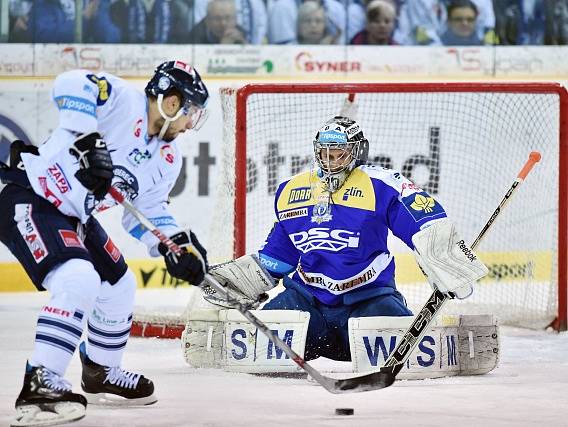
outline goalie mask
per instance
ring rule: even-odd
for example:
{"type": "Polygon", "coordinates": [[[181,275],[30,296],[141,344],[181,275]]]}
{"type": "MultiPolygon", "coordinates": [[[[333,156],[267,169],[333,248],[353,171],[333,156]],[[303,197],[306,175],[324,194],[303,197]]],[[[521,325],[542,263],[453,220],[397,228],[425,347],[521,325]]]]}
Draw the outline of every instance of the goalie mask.
{"type": "Polygon", "coordinates": [[[353,169],[358,166],[366,163],[368,152],[368,141],[364,136],[360,125],[355,121],[349,118],[341,116],[337,116],[327,122],[318,132],[313,142],[315,159],[318,166],[317,175],[324,184],[325,190],[332,192],[339,190],[353,169]]]}
{"type": "Polygon", "coordinates": [[[199,74],[192,66],[181,61],[168,61],[159,65],[156,69],[154,75],[148,83],[145,89],[147,95],[156,97],[158,110],[165,121],[158,136],[161,140],[162,139],[170,123],[176,120],[183,114],[191,117],[192,129],[197,130],[202,126],[207,117],[207,110],[205,109],[209,96],[208,91],[199,74]],[[182,106],[174,116],[169,116],[164,112],[162,104],[164,96],[170,95],[173,91],[177,92],[182,97],[182,106]]]}

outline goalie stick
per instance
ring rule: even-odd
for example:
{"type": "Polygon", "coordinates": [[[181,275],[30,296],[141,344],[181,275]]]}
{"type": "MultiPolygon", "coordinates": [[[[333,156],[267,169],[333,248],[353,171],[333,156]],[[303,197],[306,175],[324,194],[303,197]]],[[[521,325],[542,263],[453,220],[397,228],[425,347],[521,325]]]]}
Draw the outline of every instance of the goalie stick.
{"type": "MultiPolygon", "coordinates": [[[[242,304],[230,296],[230,292],[214,279],[210,274],[205,274],[205,281],[218,292],[254,326],[273,342],[301,368],[305,370],[313,379],[328,391],[335,394],[376,390],[388,387],[393,384],[397,375],[433,320],[444,304],[450,297],[437,290],[432,294],[384,365],[380,370],[365,374],[341,379],[329,377],[322,374],[308,363],[248,310],[248,307],[242,304]]],[[[516,179],[470,248],[474,249],[491,226],[516,189],[523,181],[533,167],[540,159],[540,153],[532,152],[516,179]]],[[[180,248],[166,236],[117,190],[112,187],[109,191],[112,197],[134,215],[141,224],[151,232],[174,253],[180,253],[180,248]]]]}
{"type": "MultiPolygon", "coordinates": [[[[422,309],[415,317],[412,323],[403,336],[402,339],[390,355],[383,366],[378,372],[383,374],[384,383],[379,384],[377,388],[384,388],[393,384],[396,376],[401,370],[415,347],[420,341],[431,323],[447,301],[452,298],[436,289],[429,298],[422,309]]],[[[540,161],[541,157],[540,153],[532,151],[528,159],[510,188],[481,231],[471,246],[472,250],[476,248],[517,188],[524,180],[536,163],[540,161]]]]}

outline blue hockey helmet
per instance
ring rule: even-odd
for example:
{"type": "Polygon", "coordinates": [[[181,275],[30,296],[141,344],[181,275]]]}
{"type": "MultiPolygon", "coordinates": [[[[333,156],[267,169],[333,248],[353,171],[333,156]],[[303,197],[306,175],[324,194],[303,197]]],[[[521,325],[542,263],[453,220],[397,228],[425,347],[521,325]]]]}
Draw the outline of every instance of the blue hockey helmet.
{"type": "Polygon", "coordinates": [[[198,72],[190,65],[184,62],[175,60],[164,62],[156,68],[155,73],[146,86],[145,91],[148,96],[153,96],[157,98],[157,104],[159,112],[165,121],[158,135],[160,139],[164,136],[169,124],[178,118],[183,114],[187,116],[191,116],[192,129],[198,130],[206,120],[207,116],[207,110],[205,109],[209,96],[208,91],[198,72]],[[173,90],[182,97],[182,108],[173,116],[168,116],[163,109],[162,103],[164,96],[169,95],[173,90]]]}

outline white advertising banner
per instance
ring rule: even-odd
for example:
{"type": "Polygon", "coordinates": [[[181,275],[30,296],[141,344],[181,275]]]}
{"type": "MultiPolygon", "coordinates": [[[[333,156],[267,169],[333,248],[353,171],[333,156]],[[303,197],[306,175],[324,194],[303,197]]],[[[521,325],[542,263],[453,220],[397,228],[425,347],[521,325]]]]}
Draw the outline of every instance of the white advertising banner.
{"type": "Polygon", "coordinates": [[[77,68],[84,68],[96,71],[104,70],[121,76],[136,77],[147,77],[157,64],[167,59],[177,58],[194,64],[204,77],[222,76],[236,78],[315,79],[340,77],[354,79],[415,79],[456,78],[460,79],[491,78],[539,79],[546,78],[565,79],[568,74],[568,46],[445,47],[383,46],[289,46],[267,45],[145,45],[81,44],[1,44],[0,77],[20,77],[25,76],[52,77],[66,70],[77,68]]]}

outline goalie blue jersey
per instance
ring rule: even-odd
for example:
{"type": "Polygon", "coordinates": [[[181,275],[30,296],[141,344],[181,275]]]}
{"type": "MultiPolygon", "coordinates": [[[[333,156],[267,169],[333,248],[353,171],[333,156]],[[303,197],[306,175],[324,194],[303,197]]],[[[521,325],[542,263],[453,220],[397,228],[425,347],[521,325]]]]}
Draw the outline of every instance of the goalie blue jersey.
{"type": "Polygon", "coordinates": [[[292,279],[301,284],[320,301],[329,305],[350,304],[384,293],[393,293],[395,261],[387,246],[388,229],[413,250],[412,236],[429,222],[446,217],[443,207],[428,194],[398,172],[380,167],[370,166],[360,166],[352,171],[342,188],[330,196],[322,188],[321,181],[311,172],[301,173],[280,184],[275,195],[275,212],[277,220],[259,253],[263,265],[277,278],[294,271],[292,279]]]}

